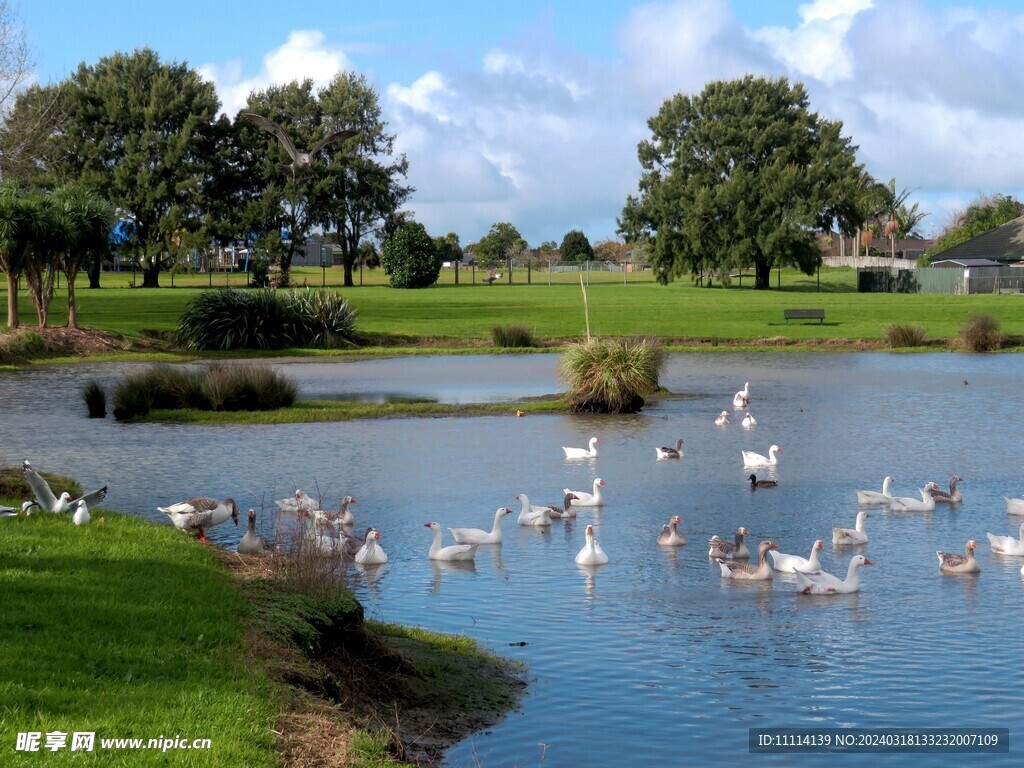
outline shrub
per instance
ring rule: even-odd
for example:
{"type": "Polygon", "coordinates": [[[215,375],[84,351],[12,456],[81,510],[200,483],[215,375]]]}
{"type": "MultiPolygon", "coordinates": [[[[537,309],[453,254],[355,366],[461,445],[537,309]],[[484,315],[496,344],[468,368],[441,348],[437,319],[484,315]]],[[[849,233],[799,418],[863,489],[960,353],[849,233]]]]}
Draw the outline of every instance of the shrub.
{"type": "Polygon", "coordinates": [[[5,334],[0,334],[0,364],[7,364],[38,356],[52,351],[46,339],[38,333],[19,329],[5,334]]]}
{"type": "Polygon", "coordinates": [[[974,352],[986,352],[999,349],[1004,345],[1004,335],[999,332],[999,324],[996,319],[988,315],[976,315],[971,317],[967,323],[961,330],[960,336],[967,349],[974,352]]]}
{"type": "Polygon", "coordinates": [[[573,411],[629,413],[639,411],[644,404],[644,397],[657,390],[659,383],[659,376],[664,363],[664,352],[660,345],[651,341],[594,341],[572,344],[564,354],[560,366],[560,374],[570,387],[565,399],[573,411]]]}
{"type": "Polygon", "coordinates": [[[435,283],[440,273],[442,258],[433,240],[427,233],[423,225],[417,222],[409,222],[401,226],[386,242],[382,250],[381,262],[393,288],[420,288],[429,286],[435,283]]]}
{"type": "Polygon", "coordinates": [[[520,325],[512,325],[506,326],[496,325],[491,328],[492,338],[495,346],[505,348],[525,348],[537,346],[531,332],[526,326],[520,325]]]}
{"type": "Polygon", "coordinates": [[[89,418],[105,418],[106,414],[106,395],[102,386],[95,380],[89,380],[83,386],[81,390],[84,401],[86,405],[89,418]]]}
{"type": "Polygon", "coordinates": [[[283,295],[283,300],[295,316],[295,326],[296,345],[334,348],[357,345],[359,338],[354,326],[357,312],[342,295],[330,291],[317,289],[299,291],[283,295]]]}
{"type": "Polygon", "coordinates": [[[903,348],[916,347],[924,345],[926,340],[926,332],[924,327],[919,325],[903,324],[894,324],[887,327],[886,332],[890,347],[895,348],[903,348]]]}
{"type": "Polygon", "coordinates": [[[269,410],[293,405],[299,389],[293,380],[265,365],[212,365],[207,370],[203,379],[202,388],[210,409],[230,411],[246,410],[250,411],[269,410]]]}

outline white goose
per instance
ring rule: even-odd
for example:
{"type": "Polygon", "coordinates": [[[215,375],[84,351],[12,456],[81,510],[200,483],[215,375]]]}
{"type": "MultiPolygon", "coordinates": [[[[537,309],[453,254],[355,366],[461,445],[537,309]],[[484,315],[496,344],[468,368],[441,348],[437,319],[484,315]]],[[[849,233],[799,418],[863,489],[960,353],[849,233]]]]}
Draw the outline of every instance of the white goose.
{"type": "Polygon", "coordinates": [[[758,548],[758,566],[748,563],[744,563],[717,558],[716,561],[720,567],[722,577],[738,580],[763,581],[773,579],[772,569],[768,566],[767,559],[768,553],[778,546],[770,541],[761,541],[758,548]]]}
{"type": "Polygon", "coordinates": [[[596,437],[592,437],[589,442],[589,449],[562,446],[566,458],[570,459],[581,458],[594,458],[599,454],[595,446],[600,443],[600,439],[596,437]]]}
{"type": "Polygon", "coordinates": [[[748,412],[746,412],[741,422],[742,426],[745,428],[750,428],[757,425],[756,419],[748,412]]]}
{"type": "Polygon", "coordinates": [[[73,515],[72,520],[75,526],[85,526],[91,524],[91,516],[87,504],[82,498],[73,503],[73,515]]]}
{"type": "Polygon", "coordinates": [[[1019,529],[1019,537],[1016,539],[1011,536],[1001,536],[990,533],[987,534],[993,552],[1001,554],[1019,556],[1024,556],[1024,522],[1022,522],[1019,529]]]}
{"type": "Polygon", "coordinates": [[[733,543],[722,539],[714,534],[708,542],[709,546],[709,550],[708,557],[713,558],[736,559],[749,559],[750,555],[744,539],[745,535],[749,535],[749,530],[744,527],[740,527],[735,531],[733,543]]]}
{"type": "Polygon", "coordinates": [[[724,426],[729,424],[729,415],[728,411],[723,410],[715,420],[715,424],[719,426],[724,426]]]}
{"type": "Polygon", "coordinates": [[[894,497],[890,503],[890,509],[895,512],[925,512],[934,511],[935,507],[935,500],[932,496],[930,491],[934,483],[928,483],[920,489],[921,501],[908,497],[894,497]]]}
{"type": "Polygon", "coordinates": [[[974,551],[978,546],[975,540],[969,540],[966,545],[966,553],[964,554],[936,551],[937,556],[940,564],[940,570],[949,573],[980,573],[980,565],[975,558],[974,551]]]}
{"type": "Polygon", "coordinates": [[[455,540],[459,544],[502,544],[502,535],[501,524],[505,516],[510,514],[512,510],[504,507],[496,510],[494,517],[492,528],[489,532],[481,529],[469,528],[461,528],[449,529],[455,540]]]}
{"type": "Polygon", "coordinates": [[[677,515],[671,517],[669,523],[664,526],[657,540],[658,545],[665,546],[682,546],[687,544],[687,540],[684,535],[677,530],[677,526],[681,523],[681,518],[677,515]]]}
{"type": "Polygon", "coordinates": [[[524,493],[515,496],[521,501],[522,507],[517,521],[519,525],[532,526],[549,526],[551,523],[551,511],[549,507],[534,508],[530,503],[528,496],[524,493]]]}
{"type": "Polygon", "coordinates": [[[734,408],[745,408],[749,403],[750,394],[749,391],[750,382],[745,382],[743,389],[735,393],[733,400],[733,404],[734,408]]]}
{"type": "Polygon", "coordinates": [[[683,439],[677,439],[676,442],[675,448],[669,447],[656,447],[656,455],[658,460],[678,458],[682,458],[683,454],[682,450],[683,439]]]}
{"type": "Polygon", "coordinates": [[[814,573],[821,570],[819,555],[824,546],[822,540],[818,540],[813,543],[809,558],[772,551],[771,555],[775,570],[786,573],[814,573]]]}
{"type": "Polygon", "coordinates": [[[563,489],[564,493],[576,495],[577,501],[573,505],[577,507],[593,507],[602,506],[604,502],[601,493],[600,486],[606,485],[602,478],[596,478],[593,483],[593,492],[589,493],[581,491],[572,490],[567,488],[563,489]]]}
{"type": "Polygon", "coordinates": [[[766,457],[760,454],[749,451],[742,451],[743,461],[745,467],[763,467],[774,466],[778,464],[778,460],[776,454],[783,451],[778,445],[772,445],[769,449],[769,455],[766,457]]]}
{"type": "Polygon", "coordinates": [[[832,540],[834,545],[860,545],[868,542],[868,537],[864,528],[864,521],[872,516],[867,511],[859,511],[857,515],[856,521],[854,529],[844,528],[833,528],[833,535],[832,540]]]}
{"type": "Polygon", "coordinates": [[[964,482],[964,478],[954,474],[950,479],[948,492],[942,490],[933,482],[930,487],[930,492],[936,503],[947,503],[952,505],[961,503],[963,499],[962,495],[958,488],[959,483],[964,482]]]}
{"type": "Polygon", "coordinates": [[[363,537],[343,531],[339,532],[341,550],[341,554],[354,560],[355,556],[364,545],[367,539],[376,529],[372,527],[368,527],[365,531],[363,537]]]}
{"type": "Polygon", "coordinates": [[[1015,515],[1024,515],[1024,499],[1004,497],[1007,505],[1007,513],[1015,515]]]}
{"type": "Polygon", "coordinates": [[[261,554],[264,550],[264,541],[257,536],[255,531],[256,521],[256,511],[251,507],[248,511],[248,524],[246,532],[237,545],[237,552],[241,554],[250,555],[261,554]]]}
{"type": "Polygon", "coordinates": [[[597,565],[606,564],[609,559],[607,555],[596,540],[593,531],[593,525],[587,525],[585,533],[586,535],[586,542],[584,546],[575,557],[575,562],[580,565],[597,565]]]}
{"type": "Polygon", "coordinates": [[[450,561],[473,561],[479,544],[458,544],[445,547],[441,547],[441,525],[435,521],[423,525],[433,530],[433,541],[428,554],[429,560],[450,561]]]}
{"type": "Polygon", "coordinates": [[[847,577],[843,581],[833,575],[823,571],[812,574],[796,571],[796,577],[799,589],[802,594],[819,595],[856,593],[860,589],[859,568],[865,565],[872,565],[871,561],[861,555],[855,555],[849,563],[847,577]]]}
{"type": "Polygon", "coordinates": [[[40,508],[55,514],[62,514],[71,511],[74,504],[79,501],[84,501],[88,507],[98,506],[103,500],[107,492],[108,485],[84,495],[78,499],[72,500],[68,492],[62,492],[61,497],[56,497],[45,480],[34,470],[27,459],[24,459],[22,469],[24,478],[29,485],[40,508]]]}
{"type": "Polygon", "coordinates": [[[284,512],[296,513],[304,511],[312,512],[318,510],[320,506],[319,502],[311,497],[303,489],[297,489],[293,498],[277,500],[274,503],[284,512]]]}
{"type": "Polygon", "coordinates": [[[357,552],[354,557],[354,561],[359,564],[368,565],[374,565],[386,563],[388,560],[388,556],[378,544],[382,536],[378,531],[374,530],[367,533],[364,544],[357,552]]]}
{"type": "Polygon", "coordinates": [[[862,506],[886,506],[890,504],[893,498],[891,487],[894,478],[890,476],[886,476],[883,481],[881,492],[866,490],[856,490],[858,504],[862,506]]]}
{"type": "Polygon", "coordinates": [[[237,527],[239,516],[239,510],[234,500],[230,498],[219,500],[208,497],[195,497],[185,501],[157,509],[167,515],[178,529],[188,533],[196,533],[199,541],[206,541],[205,530],[215,525],[221,524],[230,518],[237,527]]]}

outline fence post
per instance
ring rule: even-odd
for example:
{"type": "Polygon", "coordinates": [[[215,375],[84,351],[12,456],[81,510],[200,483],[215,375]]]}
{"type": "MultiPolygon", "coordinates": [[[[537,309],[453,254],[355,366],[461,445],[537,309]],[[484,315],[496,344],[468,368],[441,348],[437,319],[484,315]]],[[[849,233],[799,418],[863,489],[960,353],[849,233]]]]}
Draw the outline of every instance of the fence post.
{"type": "Polygon", "coordinates": [[[589,287],[590,281],[590,261],[589,258],[586,262],[586,274],[587,284],[589,287]]]}
{"type": "Polygon", "coordinates": [[[508,284],[511,285],[513,280],[512,270],[513,262],[512,258],[508,258],[508,284]]]}
{"type": "Polygon", "coordinates": [[[471,274],[472,282],[475,286],[475,261],[471,266],[471,274]]]}
{"type": "Polygon", "coordinates": [[[548,283],[549,287],[551,284],[551,280],[552,264],[551,259],[547,260],[548,266],[548,283]]]}
{"type": "Polygon", "coordinates": [[[531,262],[527,261],[528,281],[528,285],[533,283],[532,282],[532,273],[531,262]]]}

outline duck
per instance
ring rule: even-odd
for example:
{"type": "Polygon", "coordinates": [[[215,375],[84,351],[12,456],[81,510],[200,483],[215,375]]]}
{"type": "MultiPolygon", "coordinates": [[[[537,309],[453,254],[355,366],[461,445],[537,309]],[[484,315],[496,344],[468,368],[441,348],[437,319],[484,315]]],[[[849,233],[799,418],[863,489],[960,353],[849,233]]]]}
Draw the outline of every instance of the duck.
{"type": "Polygon", "coordinates": [[[562,448],[565,454],[565,458],[569,459],[582,458],[595,458],[598,454],[596,445],[600,443],[600,439],[596,437],[592,437],[589,442],[589,448],[587,449],[562,446],[562,448]]]}
{"type": "Polygon", "coordinates": [[[22,466],[23,477],[29,485],[40,509],[56,514],[68,513],[77,507],[77,502],[82,501],[89,507],[98,506],[104,499],[108,490],[108,485],[73,500],[68,492],[63,492],[59,497],[55,496],[46,480],[35,471],[26,458],[22,466]]]}
{"type": "Polygon", "coordinates": [[[733,400],[733,404],[734,408],[744,408],[748,405],[750,396],[749,389],[750,382],[745,382],[743,389],[735,393],[733,400]]]}
{"type": "Polygon", "coordinates": [[[886,476],[883,481],[881,492],[866,490],[856,490],[858,504],[862,506],[886,506],[890,504],[893,498],[891,491],[891,485],[894,480],[892,476],[886,476]]]}
{"type": "Polygon", "coordinates": [[[577,507],[596,507],[604,504],[600,489],[606,483],[600,478],[596,478],[593,483],[593,492],[589,493],[581,491],[576,491],[566,488],[563,489],[563,493],[576,495],[577,499],[573,505],[577,507]]]}
{"type": "Polygon", "coordinates": [[[1024,499],[1004,497],[1007,505],[1007,513],[1015,515],[1024,515],[1024,499]]]}
{"type": "Polygon", "coordinates": [[[441,525],[435,521],[423,525],[433,530],[433,541],[428,554],[430,560],[467,562],[474,560],[479,544],[458,544],[445,547],[441,547],[441,525]]]}
{"type": "Polygon", "coordinates": [[[502,544],[502,538],[501,523],[506,515],[511,514],[512,510],[503,507],[497,509],[495,513],[492,528],[489,532],[481,529],[469,528],[457,528],[449,530],[458,544],[502,544]]]}
{"type": "Polygon", "coordinates": [[[746,412],[741,422],[742,426],[749,429],[757,424],[756,419],[748,412],[746,412]]]}
{"type": "Polygon", "coordinates": [[[724,426],[729,424],[729,415],[728,411],[723,410],[715,420],[715,424],[719,426],[724,426]]]}
{"type": "Polygon", "coordinates": [[[312,511],[313,518],[315,523],[322,526],[330,525],[337,528],[342,527],[350,527],[355,524],[356,518],[349,508],[349,505],[357,503],[353,497],[349,496],[344,496],[341,501],[339,510],[335,511],[320,510],[318,509],[312,511]]]}
{"type": "Polygon", "coordinates": [[[687,544],[687,540],[684,535],[677,530],[677,526],[681,523],[681,519],[677,514],[670,518],[668,524],[664,525],[662,530],[657,539],[657,544],[663,546],[682,546],[687,544]]]}
{"type": "Polygon", "coordinates": [[[950,480],[948,492],[941,490],[935,483],[931,483],[930,488],[930,492],[936,503],[960,504],[964,499],[958,488],[958,484],[965,479],[957,475],[953,475],[950,480]]]}
{"type": "Polygon", "coordinates": [[[736,559],[749,559],[750,555],[749,551],[745,544],[744,536],[750,534],[749,530],[744,527],[740,527],[736,529],[734,536],[734,542],[730,542],[722,539],[715,535],[709,539],[709,557],[713,558],[736,559]]]}
{"type": "Polygon", "coordinates": [[[552,519],[574,519],[577,515],[577,511],[572,502],[579,498],[573,493],[565,493],[562,506],[552,505],[546,506],[550,511],[552,519]]]}
{"type": "Polygon", "coordinates": [[[822,540],[816,540],[812,546],[809,558],[772,551],[771,555],[774,569],[780,572],[789,573],[815,573],[821,570],[819,555],[824,545],[822,540]]]}
{"type": "Polygon", "coordinates": [[[838,545],[859,545],[868,543],[868,537],[864,529],[864,521],[872,516],[867,511],[858,511],[854,529],[844,528],[833,528],[833,544],[838,545]]]}
{"type": "Polygon", "coordinates": [[[254,508],[250,508],[247,513],[248,517],[248,525],[245,533],[237,546],[237,551],[239,554],[250,555],[262,554],[265,546],[263,540],[256,535],[256,513],[254,508]]]}
{"type": "Polygon", "coordinates": [[[675,448],[669,447],[657,447],[656,450],[657,460],[670,459],[677,459],[682,457],[683,453],[681,449],[683,443],[683,439],[677,439],[676,442],[675,448]]]}
{"type": "Polygon", "coordinates": [[[274,503],[284,512],[296,513],[304,511],[312,512],[321,508],[319,502],[311,497],[303,489],[297,489],[293,498],[277,500],[274,503]]]}
{"type": "Polygon", "coordinates": [[[721,558],[715,558],[721,569],[722,577],[737,580],[743,580],[758,581],[769,580],[773,578],[773,573],[767,562],[767,557],[770,550],[778,548],[776,544],[770,541],[761,541],[758,547],[758,566],[747,563],[742,563],[721,558]]]}
{"type": "Polygon", "coordinates": [[[865,565],[873,565],[871,561],[862,555],[855,555],[850,561],[846,578],[842,580],[833,575],[823,571],[811,574],[797,571],[796,577],[800,594],[811,595],[845,594],[858,592],[860,588],[859,568],[865,565]]]}
{"type": "Polygon", "coordinates": [[[940,570],[947,573],[980,573],[980,565],[975,558],[974,551],[977,547],[977,542],[973,540],[969,540],[966,545],[966,553],[964,554],[936,551],[940,566],[940,570]]]}
{"type": "Polygon", "coordinates": [[[594,537],[593,525],[591,524],[586,526],[585,534],[586,538],[586,542],[584,546],[575,557],[575,562],[580,565],[598,565],[605,564],[610,560],[594,537]]]}
{"type": "Polygon", "coordinates": [[[754,490],[761,488],[774,488],[778,486],[778,482],[771,479],[764,479],[758,480],[756,474],[750,473],[749,478],[751,489],[754,490]]]}
{"type": "Polygon", "coordinates": [[[359,564],[366,565],[376,565],[388,562],[388,556],[377,542],[383,537],[377,530],[372,530],[366,534],[364,545],[357,552],[354,557],[354,561],[359,564]]]}
{"type": "Polygon", "coordinates": [[[534,508],[530,503],[527,495],[523,493],[516,496],[517,499],[521,501],[522,508],[517,521],[519,525],[532,526],[549,526],[551,523],[551,511],[549,507],[534,508]]]}
{"type": "Polygon", "coordinates": [[[1016,540],[1011,536],[1001,536],[990,533],[987,534],[993,552],[1001,554],[1019,556],[1024,556],[1024,523],[1021,523],[1019,530],[1019,536],[1016,540]]]}
{"type": "Polygon", "coordinates": [[[87,504],[82,498],[74,502],[72,522],[75,526],[88,526],[91,522],[91,516],[87,504]]]}
{"type": "Polygon", "coordinates": [[[778,445],[772,445],[769,449],[767,457],[757,453],[749,451],[741,451],[743,458],[744,466],[749,467],[763,467],[774,466],[778,464],[778,460],[776,454],[783,451],[778,445]]]}
{"type": "Polygon", "coordinates": [[[205,530],[215,525],[221,524],[230,518],[238,526],[239,510],[234,500],[230,498],[219,500],[208,497],[195,497],[164,507],[156,508],[170,518],[175,527],[184,532],[197,534],[196,538],[201,541],[208,541],[205,536],[205,530]]]}
{"type": "Polygon", "coordinates": [[[935,500],[932,496],[930,491],[934,483],[928,483],[920,489],[921,501],[908,497],[894,497],[890,503],[890,508],[892,511],[905,512],[927,512],[935,510],[935,500]]]}

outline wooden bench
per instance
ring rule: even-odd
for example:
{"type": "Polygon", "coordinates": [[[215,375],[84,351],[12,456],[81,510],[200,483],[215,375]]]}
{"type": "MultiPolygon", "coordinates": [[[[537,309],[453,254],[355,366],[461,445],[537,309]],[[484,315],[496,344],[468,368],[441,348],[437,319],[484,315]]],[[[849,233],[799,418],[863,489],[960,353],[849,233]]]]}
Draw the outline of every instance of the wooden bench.
{"type": "Polygon", "coordinates": [[[499,273],[482,278],[482,282],[488,284],[492,284],[493,282],[502,278],[502,273],[499,273]]]}
{"type": "Polygon", "coordinates": [[[823,324],[825,313],[824,309],[784,309],[784,316],[787,326],[790,319],[819,319],[822,326],[823,324]]]}

